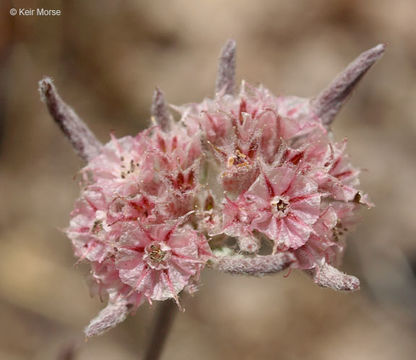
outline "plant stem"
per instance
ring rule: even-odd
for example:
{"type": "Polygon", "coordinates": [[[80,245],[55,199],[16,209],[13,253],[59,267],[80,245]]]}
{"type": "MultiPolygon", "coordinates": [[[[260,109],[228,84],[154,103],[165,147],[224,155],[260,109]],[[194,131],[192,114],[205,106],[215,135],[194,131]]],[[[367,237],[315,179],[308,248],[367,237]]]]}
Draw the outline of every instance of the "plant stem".
{"type": "Polygon", "coordinates": [[[153,331],[143,360],[159,360],[163,350],[163,348],[174,320],[175,315],[177,311],[175,302],[167,300],[160,303],[158,306],[156,317],[155,319],[153,331]]]}

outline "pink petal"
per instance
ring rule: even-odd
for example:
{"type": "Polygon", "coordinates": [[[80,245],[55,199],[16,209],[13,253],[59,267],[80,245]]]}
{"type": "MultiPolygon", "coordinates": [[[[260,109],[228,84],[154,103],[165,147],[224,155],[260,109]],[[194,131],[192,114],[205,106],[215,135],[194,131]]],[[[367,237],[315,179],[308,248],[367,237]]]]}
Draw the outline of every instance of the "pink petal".
{"type": "Polygon", "coordinates": [[[314,192],[314,194],[303,196],[305,197],[298,198],[294,200],[292,198],[290,201],[291,211],[295,216],[299,218],[304,222],[308,224],[314,224],[318,218],[320,213],[320,205],[321,199],[320,194],[314,192]]]}
{"type": "Polygon", "coordinates": [[[255,181],[250,187],[246,193],[246,197],[249,196],[254,196],[264,200],[268,202],[272,195],[270,193],[267,186],[265,179],[263,175],[259,175],[255,181]]]}
{"type": "Polygon", "coordinates": [[[285,193],[290,187],[295,178],[295,170],[291,168],[287,167],[278,167],[267,171],[266,174],[269,180],[272,185],[274,191],[274,195],[281,195],[285,193]]]}

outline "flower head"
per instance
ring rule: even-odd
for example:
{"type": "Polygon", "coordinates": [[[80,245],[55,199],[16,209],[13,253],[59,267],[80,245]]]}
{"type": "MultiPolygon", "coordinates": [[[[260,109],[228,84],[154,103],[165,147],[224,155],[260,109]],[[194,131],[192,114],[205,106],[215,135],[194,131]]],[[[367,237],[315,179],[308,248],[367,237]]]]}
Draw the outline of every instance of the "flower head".
{"type": "Polygon", "coordinates": [[[133,137],[113,138],[105,145],[101,144],[71,108],[61,100],[49,78],[40,81],[40,92],[51,113],[79,154],[88,163],[81,171],[81,194],[75,205],[66,233],[71,240],[77,257],[91,264],[91,290],[95,294],[108,297],[108,305],[86,328],[87,337],[98,334],[122,322],[129,312],[141,305],[146,298],[149,302],[175,299],[178,304],[181,291],[196,291],[200,273],[207,263],[213,268],[226,272],[259,276],[280,271],[290,266],[307,271],[317,284],[339,290],[356,290],[360,284],[357,278],[342,273],[333,266],[339,264],[345,245],[345,235],[355,223],[357,211],[363,205],[371,205],[366,195],[359,191],[358,170],[354,168],[345,152],[347,142],[335,143],[329,126],[359,79],[383,53],[385,47],[380,45],[363,53],[321,93],[311,100],[292,96],[275,96],[263,86],[254,87],[243,82],[239,92],[235,95],[235,42],[229,41],[222,51],[214,98],[197,103],[174,107],[181,116],[177,123],[168,110],[161,91],[156,88],[152,109],[152,126],[133,137]]]}

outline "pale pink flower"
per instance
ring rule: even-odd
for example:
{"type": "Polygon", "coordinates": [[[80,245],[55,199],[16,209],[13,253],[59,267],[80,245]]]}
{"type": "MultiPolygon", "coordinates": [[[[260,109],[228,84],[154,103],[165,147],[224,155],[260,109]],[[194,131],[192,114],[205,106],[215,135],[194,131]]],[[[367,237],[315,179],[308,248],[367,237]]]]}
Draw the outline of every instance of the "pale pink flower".
{"type": "Polygon", "coordinates": [[[252,224],[257,215],[257,210],[256,205],[242,197],[237,201],[233,201],[226,197],[223,209],[223,222],[222,233],[237,239],[240,250],[251,253],[259,251],[260,245],[260,240],[253,232],[253,228],[252,224]]]}
{"type": "Polygon", "coordinates": [[[110,230],[106,222],[107,202],[104,194],[99,187],[94,186],[86,190],[83,197],[77,200],[75,207],[71,214],[70,226],[67,230],[67,235],[72,241],[76,255],[81,259],[87,259],[91,261],[96,261],[101,262],[111,253],[112,249],[111,244],[114,233],[118,231],[113,226],[110,230]]]}
{"type": "Polygon", "coordinates": [[[234,97],[220,93],[212,100],[207,99],[199,104],[191,104],[177,108],[182,115],[181,121],[187,126],[191,133],[201,132],[207,141],[220,148],[224,147],[227,153],[234,156],[237,149],[249,159],[253,159],[259,152],[265,162],[273,162],[282,140],[291,139],[307,134],[315,130],[325,131],[321,123],[311,110],[309,100],[296,97],[276,97],[262,86],[257,88],[243,82],[239,94],[234,97]]]}
{"type": "Polygon", "coordinates": [[[127,284],[120,282],[119,271],[116,267],[114,255],[101,262],[93,262],[91,265],[92,270],[89,278],[91,294],[93,295],[97,295],[102,299],[109,295],[109,301],[112,302],[122,300],[131,305],[135,309],[141,305],[145,298],[141,292],[136,292],[127,284]]]}
{"type": "Polygon", "coordinates": [[[342,224],[338,222],[338,217],[335,210],[330,205],[326,209],[322,210],[318,219],[313,226],[313,232],[306,243],[301,247],[295,250],[294,254],[296,255],[298,261],[297,266],[302,269],[311,269],[324,262],[330,264],[337,265],[338,256],[342,254],[343,246],[343,242],[339,235],[337,227],[342,224]]]}
{"type": "MultiPolygon", "coordinates": [[[[322,168],[321,174],[316,177],[322,192],[328,191],[334,200],[347,201],[353,200],[358,191],[356,188],[360,185],[358,179],[359,171],[352,166],[345,152],[347,142],[345,139],[342,143],[328,142],[324,145],[322,141],[319,145],[326,151],[320,153],[321,156],[315,156],[316,165],[322,168]]],[[[314,152],[320,151],[315,147],[314,152]]]]}
{"type": "Polygon", "coordinates": [[[321,195],[318,192],[317,184],[311,179],[304,175],[299,174],[296,168],[287,165],[275,168],[271,167],[264,167],[261,174],[249,189],[241,196],[245,201],[255,205],[255,217],[251,225],[252,229],[258,230],[274,242],[274,251],[282,251],[290,249],[295,249],[305,244],[313,230],[312,226],[317,220],[319,216],[321,195]]]}
{"type": "Polygon", "coordinates": [[[211,255],[211,252],[204,237],[188,227],[180,228],[176,225],[166,225],[153,225],[146,228],[136,227],[130,231],[126,231],[120,239],[115,257],[115,265],[119,272],[120,280],[131,287],[134,291],[141,293],[150,300],[165,300],[169,298],[177,299],[177,295],[189,284],[191,278],[198,278],[201,270],[211,255]]]}

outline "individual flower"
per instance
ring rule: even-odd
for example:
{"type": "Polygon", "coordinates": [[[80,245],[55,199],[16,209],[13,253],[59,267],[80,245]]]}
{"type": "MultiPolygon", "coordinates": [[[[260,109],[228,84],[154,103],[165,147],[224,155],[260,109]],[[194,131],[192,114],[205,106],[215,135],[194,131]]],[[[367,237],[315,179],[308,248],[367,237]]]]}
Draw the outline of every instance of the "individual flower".
{"type": "Polygon", "coordinates": [[[318,192],[318,186],[313,180],[304,175],[299,174],[296,168],[287,165],[274,168],[265,166],[261,174],[251,186],[241,197],[240,201],[248,203],[251,209],[253,218],[250,227],[262,233],[274,242],[274,252],[298,248],[305,244],[313,230],[312,225],[318,220],[320,209],[320,200],[321,196],[318,192]]]}
{"type": "Polygon", "coordinates": [[[115,265],[119,272],[120,280],[131,287],[134,291],[141,293],[150,300],[165,300],[169,298],[178,299],[179,292],[183,290],[186,285],[190,284],[190,278],[197,279],[201,270],[211,255],[210,249],[204,236],[188,227],[180,228],[176,225],[159,224],[147,228],[135,227],[130,231],[125,231],[118,242],[115,258],[115,265]]]}
{"type": "Polygon", "coordinates": [[[341,238],[342,230],[347,231],[341,228],[338,233],[338,228],[342,225],[338,221],[338,216],[332,206],[329,206],[321,211],[318,219],[313,226],[313,232],[306,243],[301,247],[295,250],[294,253],[297,258],[299,268],[306,269],[311,269],[315,268],[320,264],[325,263],[337,265],[339,257],[342,253],[344,247],[344,243],[341,238]]]}
{"type": "Polygon", "coordinates": [[[238,245],[240,250],[250,253],[256,253],[260,248],[260,240],[253,232],[252,224],[257,215],[255,204],[247,201],[243,198],[241,198],[237,201],[233,201],[226,197],[223,209],[223,227],[221,232],[229,236],[237,239],[238,245]]]}

